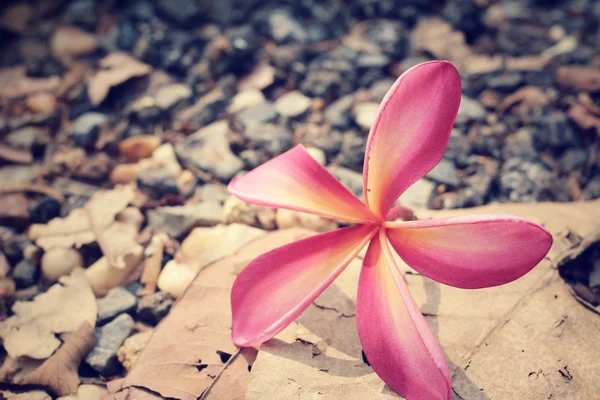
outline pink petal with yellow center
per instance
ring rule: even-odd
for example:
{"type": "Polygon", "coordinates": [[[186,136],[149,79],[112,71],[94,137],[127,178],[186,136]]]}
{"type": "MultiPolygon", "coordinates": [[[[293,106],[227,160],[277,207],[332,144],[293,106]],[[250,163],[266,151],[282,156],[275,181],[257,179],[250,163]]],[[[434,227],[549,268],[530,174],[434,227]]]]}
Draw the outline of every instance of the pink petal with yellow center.
{"type": "Polygon", "coordinates": [[[434,61],[417,65],[402,74],[388,92],[380,106],[379,111],[368,138],[363,173],[364,193],[367,204],[373,214],[381,219],[385,219],[387,213],[393,204],[406,189],[433,168],[441,159],[448,142],[451,130],[460,104],[461,92],[460,78],[454,66],[448,62],[434,61]]]}
{"type": "Polygon", "coordinates": [[[257,345],[267,341],[286,327],[321,294],[352,260],[376,232],[378,228],[374,226],[360,225],[354,227],[344,228],[313,236],[281,247],[264,254],[254,260],[240,273],[233,286],[231,296],[233,320],[232,334],[234,343],[239,346],[244,347],[257,345]]]}
{"type": "Polygon", "coordinates": [[[275,207],[301,211],[350,222],[365,222],[374,220],[365,205],[349,191],[326,169],[316,161],[310,155],[301,144],[245,174],[232,180],[228,188],[229,192],[248,203],[271,207],[275,207]]]}
{"type": "Polygon", "coordinates": [[[442,283],[456,287],[473,289],[501,285],[514,280],[528,272],[542,260],[552,245],[552,235],[542,227],[526,220],[514,216],[482,215],[417,221],[386,223],[388,237],[392,246],[406,263],[420,273],[442,283]]]}
{"type": "Polygon", "coordinates": [[[411,295],[391,256],[385,236],[385,229],[382,229],[381,234],[372,240],[366,255],[360,277],[357,301],[357,324],[360,340],[367,358],[374,371],[393,389],[408,400],[449,400],[451,396],[451,386],[449,374],[443,352],[440,346],[411,295]]]}

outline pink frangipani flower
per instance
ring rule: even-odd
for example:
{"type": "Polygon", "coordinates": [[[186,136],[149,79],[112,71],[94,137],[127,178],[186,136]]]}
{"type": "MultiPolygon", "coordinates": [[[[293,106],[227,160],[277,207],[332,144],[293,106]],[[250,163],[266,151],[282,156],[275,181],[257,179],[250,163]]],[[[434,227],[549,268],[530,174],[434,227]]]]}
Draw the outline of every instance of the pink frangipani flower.
{"type": "Polygon", "coordinates": [[[405,190],[432,169],[442,159],[460,103],[461,87],[458,71],[448,62],[434,61],[417,65],[400,76],[384,98],[368,137],[363,176],[365,205],[352,194],[300,145],[232,181],[229,192],[248,203],[307,212],[356,224],[294,242],[269,252],[255,259],[240,273],[232,289],[233,342],[242,347],[258,345],[270,339],[286,327],[328,287],[368,242],[369,244],[360,275],[357,299],[357,327],[363,349],[373,369],[390,387],[409,400],[450,400],[451,382],[443,351],[412,297],[391,253],[390,244],[404,262],[420,273],[443,284],[469,289],[497,286],[515,280],[531,270],[548,252],[552,243],[552,236],[541,226],[520,218],[502,215],[472,216],[413,221],[393,221],[400,209],[392,206],[405,190]]]}

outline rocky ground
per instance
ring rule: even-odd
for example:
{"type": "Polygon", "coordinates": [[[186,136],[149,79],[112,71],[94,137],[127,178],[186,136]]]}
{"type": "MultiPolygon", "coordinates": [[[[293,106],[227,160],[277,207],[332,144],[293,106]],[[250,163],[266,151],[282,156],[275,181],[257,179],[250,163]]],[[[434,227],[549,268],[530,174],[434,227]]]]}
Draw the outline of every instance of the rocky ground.
{"type": "MultiPolygon", "coordinates": [[[[495,202],[579,201],[600,198],[600,3],[591,0],[539,1],[478,0],[418,1],[253,1],[138,0],[126,2],[83,0],[64,1],[32,0],[0,5],[0,242],[0,265],[4,348],[7,352],[0,379],[15,383],[24,377],[22,359],[46,360],[58,346],[55,335],[76,330],[85,321],[95,326],[97,339],[78,371],[81,376],[96,383],[110,377],[123,376],[132,363],[124,342],[139,352],[150,331],[166,314],[199,269],[219,255],[202,253],[224,238],[225,224],[238,223],[268,230],[296,226],[322,231],[337,227],[333,221],[247,205],[227,195],[227,181],[300,143],[352,191],[362,196],[361,172],[366,138],[378,105],[396,77],[414,64],[431,59],[449,59],[460,69],[464,96],[446,154],[440,164],[400,199],[407,207],[464,208],[495,202]],[[32,333],[21,344],[7,338],[28,319],[12,306],[17,300],[49,305],[44,315],[61,315],[58,304],[74,295],[82,295],[82,317],[42,338],[32,333]]],[[[585,266],[581,274],[562,274],[587,288],[593,304],[600,302],[593,287],[600,287],[600,274],[585,266]]],[[[49,329],[39,314],[31,330],[49,329]]],[[[52,388],[53,395],[68,393],[52,388]]]]}

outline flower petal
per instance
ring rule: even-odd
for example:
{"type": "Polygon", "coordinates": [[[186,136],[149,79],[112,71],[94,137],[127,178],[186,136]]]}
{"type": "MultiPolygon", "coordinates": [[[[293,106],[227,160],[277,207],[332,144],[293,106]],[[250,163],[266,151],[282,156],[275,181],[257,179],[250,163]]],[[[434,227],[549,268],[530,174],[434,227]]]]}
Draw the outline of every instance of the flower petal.
{"type": "Polygon", "coordinates": [[[439,61],[434,61],[417,65],[402,74],[390,89],[381,103],[377,117],[371,129],[368,140],[363,171],[364,192],[366,203],[373,214],[381,219],[385,219],[387,213],[392,205],[407,188],[432,169],[443,156],[458,109],[461,96],[461,86],[458,72],[451,63],[439,61]]]}
{"type": "Polygon", "coordinates": [[[349,191],[332,175],[310,155],[302,145],[298,145],[285,153],[269,161],[238,178],[233,179],[228,188],[230,193],[249,203],[265,206],[283,208],[316,214],[326,217],[351,222],[371,222],[373,218],[364,204],[349,191]]]}
{"type": "Polygon", "coordinates": [[[232,335],[235,344],[242,347],[258,345],[273,337],[288,325],[322,293],[353,259],[375,233],[378,228],[371,225],[360,225],[352,227],[339,229],[307,238],[281,247],[264,254],[251,262],[240,274],[234,284],[231,295],[233,319],[232,335]]]}
{"type": "Polygon", "coordinates": [[[442,349],[409,292],[407,286],[391,256],[385,235],[385,229],[382,229],[379,236],[372,240],[366,255],[360,277],[357,301],[357,323],[360,340],[369,363],[375,371],[390,387],[409,400],[449,400],[451,396],[451,384],[447,366],[442,349]]]}
{"type": "Polygon", "coordinates": [[[497,215],[484,215],[404,222],[386,223],[389,240],[392,246],[406,263],[420,273],[442,283],[456,287],[473,289],[501,285],[517,279],[532,269],[548,252],[552,244],[552,236],[543,227],[518,217],[497,215]]]}

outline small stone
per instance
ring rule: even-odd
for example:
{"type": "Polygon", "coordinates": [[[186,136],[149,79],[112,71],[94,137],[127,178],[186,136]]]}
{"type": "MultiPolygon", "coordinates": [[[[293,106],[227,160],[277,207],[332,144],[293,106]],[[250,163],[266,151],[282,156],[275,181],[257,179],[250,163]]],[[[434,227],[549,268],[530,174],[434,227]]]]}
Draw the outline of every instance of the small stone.
{"type": "Polygon", "coordinates": [[[384,79],[376,82],[370,87],[369,91],[371,95],[373,101],[379,104],[382,102],[385,96],[394,83],[394,80],[390,79],[384,79]]]}
{"type": "Polygon", "coordinates": [[[484,108],[478,101],[463,95],[461,101],[456,119],[456,123],[463,124],[472,120],[481,120],[485,119],[486,113],[484,108]]]}
{"type": "Polygon", "coordinates": [[[81,255],[77,250],[70,248],[64,248],[56,247],[50,249],[43,254],[41,262],[42,277],[48,282],[53,282],[57,281],[59,277],[70,274],[75,268],[83,267],[83,260],[81,255]]]}
{"type": "Polygon", "coordinates": [[[29,212],[29,206],[27,198],[22,193],[12,193],[8,194],[0,195],[0,225],[14,226],[21,227],[28,223],[30,217],[29,212]]]}
{"type": "Polygon", "coordinates": [[[365,154],[366,142],[366,137],[353,131],[345,133],[342,143],[341,151],[336,158],[341,166],[357,169],[362,168],[365,154]]]}
{"type": "Polygon", "coordinates": [[[34,264],[38,265],[40,262],[43,252],[43,250],[39,247],[34,244],[28,244],[23,250],[23,259],[27,260],[34,264]]]}
{"type": "Polygon", "coordinates": [[[268,102],[266,102],[244,110],[237,114],[238,119],[246,128],[254,124],[263,124],[275,121],[277,119],[278,115],[277,111],[273,104],[268,102]]]}
{"type": "Polygon", "coordinates": [[[119,371],[120,365],[117,356],[117,352],[124,341],[131,333],[134,327],[135,323],[132,317],[127,314],[121,314],[112,321],[100,328],[96,328],[96,334],[97,344],[85,358],[86,362],[95,370],[103,376],[109,376],[116,375],[119,371]]]}
{"type": "Polygon", "coordinates": [[[311,123],[299,124],[294,133],[294,137],[298,142],[308,146],[315,147],[323,150],[328,154],[333,155],[340,151],[343,137],[342,133],[336,130],[331,130],[329,124],[322,124],[322,125],[311,123]]]}
{"type": "Polygon", "coordinates": [[[358,197],[362,199],[363,197],[363,179],[362,174],[356,172],[349,169],[337,166],[331,166],[326,168],[347,188],[358,197]]]}
{"type": "Polygon", "coordinates": [[[354,114],[356,123],[364,130],[367,131],[369,130],[377,115],[379,107],[379,104],[374,102],[368,102],[359,104],[354,107],[354,114]]]}
{"type": "Polygon", "coordinates": [[[312,230],[318,232],[324,232],[338,228],[338,224],[333,220],[321,217],[317,215],[300,212],[284,209],[277,209],[276,216],[276,224],[279,229],[284,229],[296,227],[300,227],[312,230]]]}
{"type": "Polygon", "coordinates": [[[519,72],[515,71],[513,72],[506,72],[488,79],[487,82],[489,88],[494,89],[508,93],[512,92],[523,83],[523,75],[519,72]]]}
{"type": "Polygon", "coordinates": [[[584,195],[585,198],[589,200],[600,198],[600,176],[596,176],[589,181],[585,187],[583,191],[584,195]]]}
{"type": "Polygon", "coordinates": [[[142,125],[151,125],[156,123],[160,120],[161,116],[161,109],[157,106],[155,98],[151,96],[144,96],[135,100],[131,103],[130,108],[131,118],[137,122],[142,125]]]}
{"type": "Polygon", "coordinates": [[[46,93],[37,93],[32,95],[27,98],[25,103],[28,109],[34,113],[51,114],[55,112],[57,107],[57,102],[56,97],[50,94],[46,93]]]}
{"type": "Polygon", "coordinates": [[[563,172],[569,172],[577,170],[583,167],[588,161],[589,156],[587,150],[580,148],[572,148],[567,150],[560,156],[560,161],[563,172]]]}
{"type": "Polygon", "coordinates": [[[229,196],[225,202],[223,208],[222,219],[225,224],[240,223],[267,230],[272,230],[276,228],[275,219],[275,215],[276,209],[268,207],[260,206],[246,203],[234,196],[229,196]]]}
{"type": "Polygon", "coordinates": [[[308,37],[308,32],[300,22],[286,9],[278,9],[271,11],[267,18],[267,24],[266,28],[269,35],[277,44],[294,43],[303,43],[307,41],[308,37]]]}
{"type": "Polygon", "coordinates": [[[137,301],[136,296],[120,286],[112,289],[102,298],[97,299],[98,313],[97,324],[104,324],[118,315],[124,313],[128,313],[135,308],[137,301]]]}
{"type": "Polygon", "coordinates": [[[131,370],[137,360],[137,359],[148,343],[153,333],[153,329],[151,329],[137,333],[127,338],[119,349],[117,353],[118,360],[123,366],[127,372],[131,370]]]}
{"type": "Polygon", "coordinates": [[[107,123],[108,119],[106,115],[104,114],[93,112],[89,112],[82,115],[75,120],[72,127],[72,137],[78,147],[90,147],[94,145],[97,139],[100,128],[107,123]]]}
{"type": "Polygon", "coordinates": [[[445,184],[452,187],[456,187],[459,186],[460,182],[457,176],[457,171],[454,163],[446,159],[442,159],[425,177],[437,183],[445,184]]]}
{"type": "Polygon", "coordinates": [[[192,0],[159,0],[155,2],[157,10],[169,20],[176,24],[181,24],[185,25],[189,23],[199,15],[202,11],[202,3],[192,0]]]}
{"type": "Polygon", "coordinates": [[[246,128],[244,135],[252,149],[256,149],[273,157],[281,154],[293,146],[293,136],[291,131],[284,125],[266,124],[252,124],[246,128]]]}
{"type": "Polygon", "coordinates": [[[241,92],[235,95],[227,109],[228,112],[234,114],[246,109],[251,108],[257,106],[266,102],[266,99],[264,95],[260,90],[256,89],[249,89],[241,92]]]}
{"type": "Polygon", "coordinates": [[[12,277],[18,289],[28,288],[36,284],[39,277],[39,270],[36,264],[34,264],[27,260],[23,259],[13,268],[12,273],[12,277]]]}
{"type": "Polygon", "coordinates": [[[161,144],[161,140],[159,137],[151,135],[141,135],[128,138],[119,143],[119,151],[122,156],[128,159],[136,161],[150,157],[156,148],[158,148],[161,144]]]}
{"type": "Polygon", "coordinates": [[[136,180],[138,187],[149,194],[153,199],[160,200],[165,196],[170,194],[176,196],[179,192],[176,179],[171,172],[165,169],[151,167],[142,169],[139,173],[136,180]]]}
{"type": "Polygon", "coordinates": [[[419,179],[407,189],[400,197],[399,202],[402,206],[412,209],[427,209],[430,202],[436,186],[434,183],[426,179],[419,179]]]}
{"type": "Polygon", "coordinates": [[[178,238],[188,232],[193,228],[199,226],[213,226],[221,222],[222,207],[217,201],[203,201],[203,202],[181,206],[171,206],[161,207],[148,211],[148,224],[153,230],[166,232],[171,238],[178,238]]]}
{"type": "Polygon", "coordinates": [[[572,146],[578,144],[573,129],[569,123],[567,115],[562,112],[555,111],[543,116],[535,119],[531,122],[540,130],[536,132],[535,139],[536,148],[544,149],[548,147],[556,149],[559,149],[572,146]]]}
{"type": "Polygon", "coordinates": [[[48,222],[52,219],[60,216],[61,204],[55,199],[51,197],[47,196],[43,196],[43,197],[31,203],[29,211],[30,217],[30,221],[33,223],[39,223],[44,224],[48,222]]]}
{"type": "Polygon", "coordinates": [[[175,151],[172,144],[168,143],[164,143],[154,150],[152,154],[151,159],[168,170],[176,177],[182,170],[182,169],[177,159],[175,151]]]}
{"type": "Polygon", "coordinates": [[[242,161],[232,153],[229,144],[227,137],[228,125],[226,121],[219,121],[203,128],[186,138],[181,145],[176,147],[176,152],[180,158],[186,162],[199,168],[213,173],[219,178],[225,180],[229,180],[238,172],[242,169],[244,165],[242,161]]]}
{"type": "Polygon", "coordinates": [[[186,85],[177,83],[168,85],[162,87],[156,92],[155,97],[156,106],[164,110],[168,110],[174,107],[184,101],[188,99],[192,96],[192,92],[191,88],[186,85]]]}
{"type": "Polygon", "coordinates": [[[275,101],[274,106],[278,113],[283,116],[291,118],[297,117],[302,115],[310,109],[311,105],[311,99],[307,97],[299,91],[293,91],[287,93],[280,97],[275,101]]]}
{"type": "Polygon", "coordinates": [[[158,324],[168,313],[175,300],[174,297],[167,293],[161,291],[143,296],[139,301],[137,308],[137,314],[139,318],[153,325],[158,324]]]}
{"type": "Polygon", "coordinates": [[[157,281],[157,287],[162,292],[167,293],[176,298],[179,298],[184,292],[197,275],[198,271],[192,266],[184,261],[180,261],[173,259],[166,263],[164,267],[161,271],[157,281]]]}
{"type": "Polygon", "coordinates": [[[314,147],[310,147],[306,148],[306,150],[318,163],[324,166],[326,163],[326,155],[324,151],[318,148],[314,147]]]}
{"type": "Polygon", "coordinates": [[[197,183],[197,179],[194,173],[188,170],[184,170],[177,176],[176,180],[176,184],[179,194],[185,197],[190,196],[193,192],[195,188],[197,183]]]}
{"type": "Polygon", "coordinates": [[[217,201],[221,203],[225,202],[228,196],[228,192],[226,186],[218,184],[208,183],[202,186],[202,200],[217,201]]]}
{"type": "Polygon", "coordinates": [[[350,123],[351,113],[352,107],[354,103],[354,95],[346,95],[333,102],[325,111],[325,117],[330,124],[334,127],[343,129],[347,127],[350,123]]]}
{"type": "Polygon", "coordinates": [[[461,166],[466,166],[468,163],[468,159],[472,152],[472,148],[467,136],[457,129],[453,129],[450,136],[448,144],[444,153],[444,157],[455,162],[456,165],[461,166]]]}

